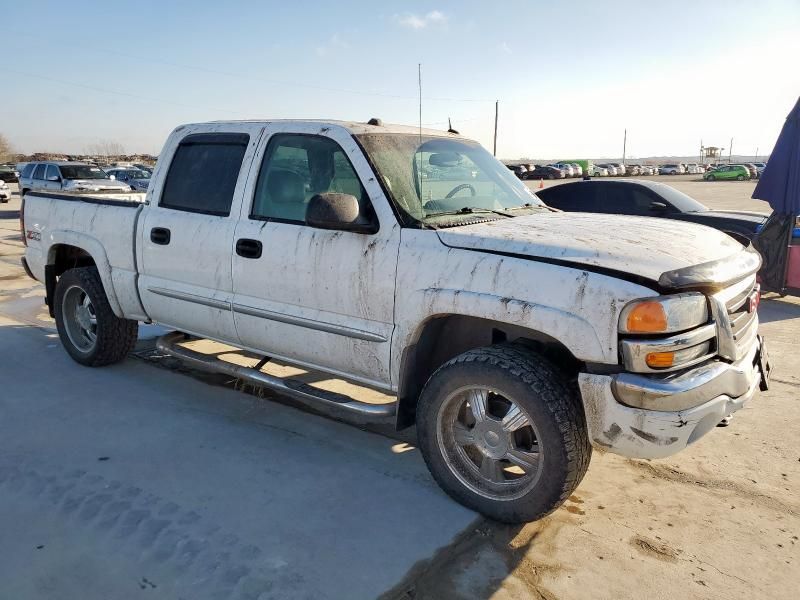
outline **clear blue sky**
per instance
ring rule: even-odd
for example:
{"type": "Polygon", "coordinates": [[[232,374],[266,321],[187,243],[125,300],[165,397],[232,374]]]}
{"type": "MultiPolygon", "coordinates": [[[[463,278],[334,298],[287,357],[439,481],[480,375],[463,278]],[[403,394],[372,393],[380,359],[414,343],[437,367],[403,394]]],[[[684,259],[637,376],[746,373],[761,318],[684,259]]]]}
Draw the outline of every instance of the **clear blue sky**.
{"type": "Polygon", "coordinates": [[[320,3],[199,0],[183,2],[141,0],[122,2],[0,0],[5,64],[0,106],[0,130],[19,151],[81,152],[99,140],[119,141],[128,152],[158,152],[167,133],[179,123],[231,118],[334,118],[364,120],[376,115],[388,122],[417,123],[417,62],[423,65],[423,123],[445,128],[448,115],[457,129],[491,147],[495,98],[500,100],[499,156],[506,157],[620,156],[623,128],[628,128],[629,154],[636,156],[696,153],[700,143],[727,147],[734,137],[734,153],[768,152],[800,90],[800,1],[606,2],[367,2],[348,0],[320,3]]]}

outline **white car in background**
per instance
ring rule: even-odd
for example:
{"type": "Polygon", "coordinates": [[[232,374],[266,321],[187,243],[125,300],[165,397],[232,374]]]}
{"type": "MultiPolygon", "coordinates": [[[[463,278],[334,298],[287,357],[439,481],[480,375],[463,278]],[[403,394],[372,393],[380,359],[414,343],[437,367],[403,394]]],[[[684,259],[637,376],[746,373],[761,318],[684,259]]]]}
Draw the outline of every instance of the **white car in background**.
{"type": "Polygon", "coordinates": [[[591,175],[595,177],[605,177],[609,176],[609,170],[599,165],[593,165],[591,171],[591,175]]]}
{"type": "Polygon", "coordinates": [[[0,203],[7,203],[11,197],[11,193],[10,189],[8,185],[4,180],[0,180],[0,203]]]}
{"type": "Polygon", "coordinates": [[[565,173],[565,177],[572,177],[576,176],[575,171],[571,164],[563,163],[555,163],[555,164],[548,165],[557,168],[561,170],[565,173]]]}
{"type": "Polygon", "coordinates": [[[696,163],[689,163],[685,165],[685,169],[686,173],[691,174],[699,174],[705,171],[701,170],[700,165],[696,163]]]}
{"type": "Polygon", "coordinates": [[[608,163],[604,163],[604,164],[597,165],[607,170],[609,176],[617,176],[619,172],[618,171],[616,167],[612,164],[608,163]]]}
{"type": "Polygon", "coordinates": [[[764,162],[753,162],[755,163],[750,163],[752,164],[756,167],[757,171],[758,177],[760,177],[766,167],[766,163],[764,162]]]}
{"type": "Polygon", "coordinates": [[[583,169],[579,164],[575,163],[570,163],[570,166],[572,166],[574,171],[577,177],[578,176],[579,177],[583,175],[583,169]]]}

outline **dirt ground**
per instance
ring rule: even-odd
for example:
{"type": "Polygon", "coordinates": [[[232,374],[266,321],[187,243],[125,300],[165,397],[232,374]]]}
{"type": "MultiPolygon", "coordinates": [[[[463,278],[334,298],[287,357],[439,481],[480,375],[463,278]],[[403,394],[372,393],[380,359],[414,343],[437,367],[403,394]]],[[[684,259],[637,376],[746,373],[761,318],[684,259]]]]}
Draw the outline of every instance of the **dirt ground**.
{"type": "MultiPolygon", "coordinates": [[[[684,452],[665,460],[635,461],[595,451],[587,476],[568,502],[545,520],[518,527],[501,526],[478,518],[448,544],[421,560],[380,597],[387,599],[590,599],[644,598],[672,600],[676,598],[797,598],[800,576],[800,361],[794,353],[800,334],[800,299],[766,296],[759,309],[762,334],[766,336],[774,369],[771,390],[758,396],[744,409],[736,414],[729,428],[718,428],[684,452]]],[[[754,182],[701,182],[696,176],[652,177],[671,184],[711,207],[766,210],[765,204],[749,199],[754,182]]],[[[45,321],[35,290],[2,305],[18,319],[45,321]]],[[[13,241],[12,207],[4,204],[0,235],[2,261],[10,266],[21,250],[13,241]]],[[[31,288],[29,280],[8,277],[0,286],[4,295],[31,288]]],[[[347,530],[336,533],[332,523],[332,535],[347,537],[347,530]]],[[[540,182],[528,182],[535,189],[540,182]]]]}

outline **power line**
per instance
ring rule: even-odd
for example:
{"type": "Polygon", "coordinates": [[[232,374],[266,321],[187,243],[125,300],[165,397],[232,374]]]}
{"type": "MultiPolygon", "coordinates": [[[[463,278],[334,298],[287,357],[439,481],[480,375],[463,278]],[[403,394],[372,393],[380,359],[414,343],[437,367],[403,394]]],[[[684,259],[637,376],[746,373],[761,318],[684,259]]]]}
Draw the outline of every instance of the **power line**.
{"type": "Polygon", "coordinates": [[[185,108],[201,109],[234,114],[241,116],[246,116],[243,112],[220,108],[186,104],[160,98],[152,97],[126,92],[79,83],[74,81],[64,80],[36,74],[10,69],[5,69],[5,73],[10,73],[24,77],[28,77],[56,83],[90,90],[105,93],[123,96],[146,101],[157,102],[185,108]]]}
{"type": "MultiPolygon", "coordinates": [[[[219,70],[201,66],[178,63],[161,59],[132,54],[106,48],[91,48],[74,42],[56,38],[36,36],[27,34],[12,33],[13,36],[58,42],[65,45],[81,49],[94,55],[100,52],[144,62],[160,64],[182,70],[192,70],[209,74],[219,75],[270,84],[354,95],[379,97],[406,100],[418,100],[417,96],[412,96],[325,86],[293,81],[255,77],[248,74],[219,70]]],[[[435,97],[425,97],[426,101],[457,102],[468,102],[487,103],[492,101],[487,99],[435,97]]]]}

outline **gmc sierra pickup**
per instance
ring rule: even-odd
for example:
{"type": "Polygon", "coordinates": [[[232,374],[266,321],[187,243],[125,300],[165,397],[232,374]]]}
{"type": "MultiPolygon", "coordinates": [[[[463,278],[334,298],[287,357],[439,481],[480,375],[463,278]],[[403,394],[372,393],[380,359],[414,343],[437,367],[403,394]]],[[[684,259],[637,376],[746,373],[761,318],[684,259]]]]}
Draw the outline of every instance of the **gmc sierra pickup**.
{"type": "Polygon", "coordinates": [[[135,345],[138,321],[158,323],[176,331],[159,340],[159,347],[199,366],[229,372],[312,403],[332,405],[376,418],[394,415],[398,429],[416,424],[420,449],[437,483],[459,502],[499,521],[518,522],[538,519],[559,506],[578,485],[588,468],[592,446],[633,458],[668,457],[701,437],[767,385],[769,369],[763,341],[758,335],[758,254],[725,234],[699,225],[640,217],[560,212],[550,208],[478,144],[453,133],[384,125],[376,118],[367,123],[304,121],[218,122],[177,127],[165,143],[146,195],[26,192],[21,218],[27,272],[46,286],[46,300],[66,351],[81,365],[100,366],[121,361],[135,345]],[[270,357],[383,390],[397,400],[378,406],[264,374],[261,367],[270,357]],[[180,346],[184,335],[217,340],[265,357],[253,369],[222,362],[180,346]]]}

